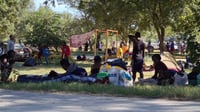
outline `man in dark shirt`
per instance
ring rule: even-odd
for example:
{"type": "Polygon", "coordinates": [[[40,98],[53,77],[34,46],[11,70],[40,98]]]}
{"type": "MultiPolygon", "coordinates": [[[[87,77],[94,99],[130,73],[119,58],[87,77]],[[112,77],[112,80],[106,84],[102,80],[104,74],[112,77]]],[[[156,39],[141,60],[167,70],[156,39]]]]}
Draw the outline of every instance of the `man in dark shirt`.
{"type": "Polygon", "coordinates": [[[136,32],[134,37],[131,39],[133,41],[133,45],[132,60],[132,69],[133,77],[132,75],[134,82],[135,80],[137,71],[138,73],[139,71],[140,76],[139,80],[142,80],[143,78],[143,67],[144,59],[143,61],[144,57],[144,52],[145,46],[144,42],[139,38],[141,38],[140,33],[141,32],[136,32]]]}
{"type": "Polygon", "coordinates": [[[154,76],[152,78],[156,79],[164,77],[164,73],[168,70],[167,66],[161,61],[161,58],[159,54],[154,54],[152,57],[154,67],[155,71],[154,76]]]}

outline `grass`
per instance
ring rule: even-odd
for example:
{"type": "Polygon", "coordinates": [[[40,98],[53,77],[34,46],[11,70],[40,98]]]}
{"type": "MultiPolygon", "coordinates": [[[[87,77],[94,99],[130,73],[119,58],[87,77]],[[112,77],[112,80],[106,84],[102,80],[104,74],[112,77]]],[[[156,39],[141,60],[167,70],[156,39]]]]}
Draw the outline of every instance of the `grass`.
{"type": "MultiPolygon", "coordinates": [[[[200,100],[200,89],[199,87],[187,86],[183,87],[169,86],[161,86],[139,85],[135,85],[132,87],[127,88],[110,85],[93,84],[73,83],[22,83],[13,82],[9,83],[2,83],[0,84],[0,88],[7,89],[17,90],[38,91],[47,92],[51,92],[78,93],[92,94],[99,95],[117,96],[130,97],[134,97],[155,98],[165,98],[169,99],[190,100],[200,100]]],[[[54,70],[60,73],[66,72],[60,67],[59,63],[59,59],[51,59],[49,65],[45,65],[45,64],[32,67],[26,67],[22,66],[23,62],[18,62],[15,64],[13,69],[19,73],[17,74],[24,75],[22,74],[41,75],[47,74],[52,70],[54,70]]],[[[90,65],[93,63],[90,61],[85,61],[83,62],[77,62],[78,65],[84,67],[89,74],[90,71],[90,65]]],[[[144,72],[145,79],[146,78],[153,76],[153,72],[144,72]]],[[[146,64],[148,65],[152,64],[151,60],[148,56],[145,60],[146,64]]],[[[11,76],[12,78],[17,73],[12,73],[11,76]]]]}
{"type": "Polygon", "coordinates": [[[1,83],[0,88],[18,90],[38,91],[43,92],[53,92],[72,93],[80,93],[89,94],[102,95],[113,96],[130,97],[134,97],[153,98],[163,98],[167,99],[184,100],[200,100],[200,92],[199,94],[200,88],[198,87],[186,86],[186,87],[166,86],[160,86],[140,85],[136,85],[133,87],[126,88],[110,85],[93,84],[73,83],[27,83],[10,83],[8,84],[2,84],[1,83]]]}

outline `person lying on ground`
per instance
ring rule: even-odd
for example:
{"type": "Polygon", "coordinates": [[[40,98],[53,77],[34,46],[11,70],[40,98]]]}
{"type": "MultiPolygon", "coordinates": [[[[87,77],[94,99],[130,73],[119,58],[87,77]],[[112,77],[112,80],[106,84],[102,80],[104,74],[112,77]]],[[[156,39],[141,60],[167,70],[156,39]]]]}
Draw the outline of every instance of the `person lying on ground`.
{"type": "Polygon", "coordinates": [[[67,75],[65,74],[69,75],[67,74],[72,75],[83,76],[87,76],[87,73],[85,69],[76,65],[75,63],[69,63],[68,59],[62,59],[60,62],[60,66],[61,64],[62,68],[67,72],[63,74],[58,74],[58,73],[52,70],[51,72],[50,70],[49,77],[61,75],[67,75]]]}

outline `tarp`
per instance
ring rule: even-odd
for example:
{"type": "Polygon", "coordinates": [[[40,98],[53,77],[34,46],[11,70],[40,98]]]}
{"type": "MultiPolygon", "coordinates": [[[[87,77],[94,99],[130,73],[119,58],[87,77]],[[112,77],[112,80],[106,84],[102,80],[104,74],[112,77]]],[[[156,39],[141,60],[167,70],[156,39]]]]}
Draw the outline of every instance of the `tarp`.
{"type": "Polygon", "coordinates": [[[70,47],[74,47],[77,48],[85,44],[91,37],[94,32],[95,31],[91,31],[83,34],[77,35],[72,35],[70,38],[70,47]]]}

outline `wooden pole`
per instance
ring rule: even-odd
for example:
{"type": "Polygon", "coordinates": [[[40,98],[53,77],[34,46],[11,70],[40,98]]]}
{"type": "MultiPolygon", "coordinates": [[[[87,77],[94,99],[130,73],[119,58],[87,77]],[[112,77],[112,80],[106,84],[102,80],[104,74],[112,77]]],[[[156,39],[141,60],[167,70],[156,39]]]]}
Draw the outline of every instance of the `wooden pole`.
{"type": "Polygon", "coordinates": [[[95,41],[94,52],[94,56],[98,55],[97,54],[97,46],[96,48],[97,42],[98,31],[99,30],[95,29],[95,41]]]}
{"type": "Polygon", "coordinates": [[[109,32],[110,31],[106,30],[106,47],[105,51],[106,49],[105,56],[105,62],[107,60],[108,56],[108,38],[109,32]]]}

